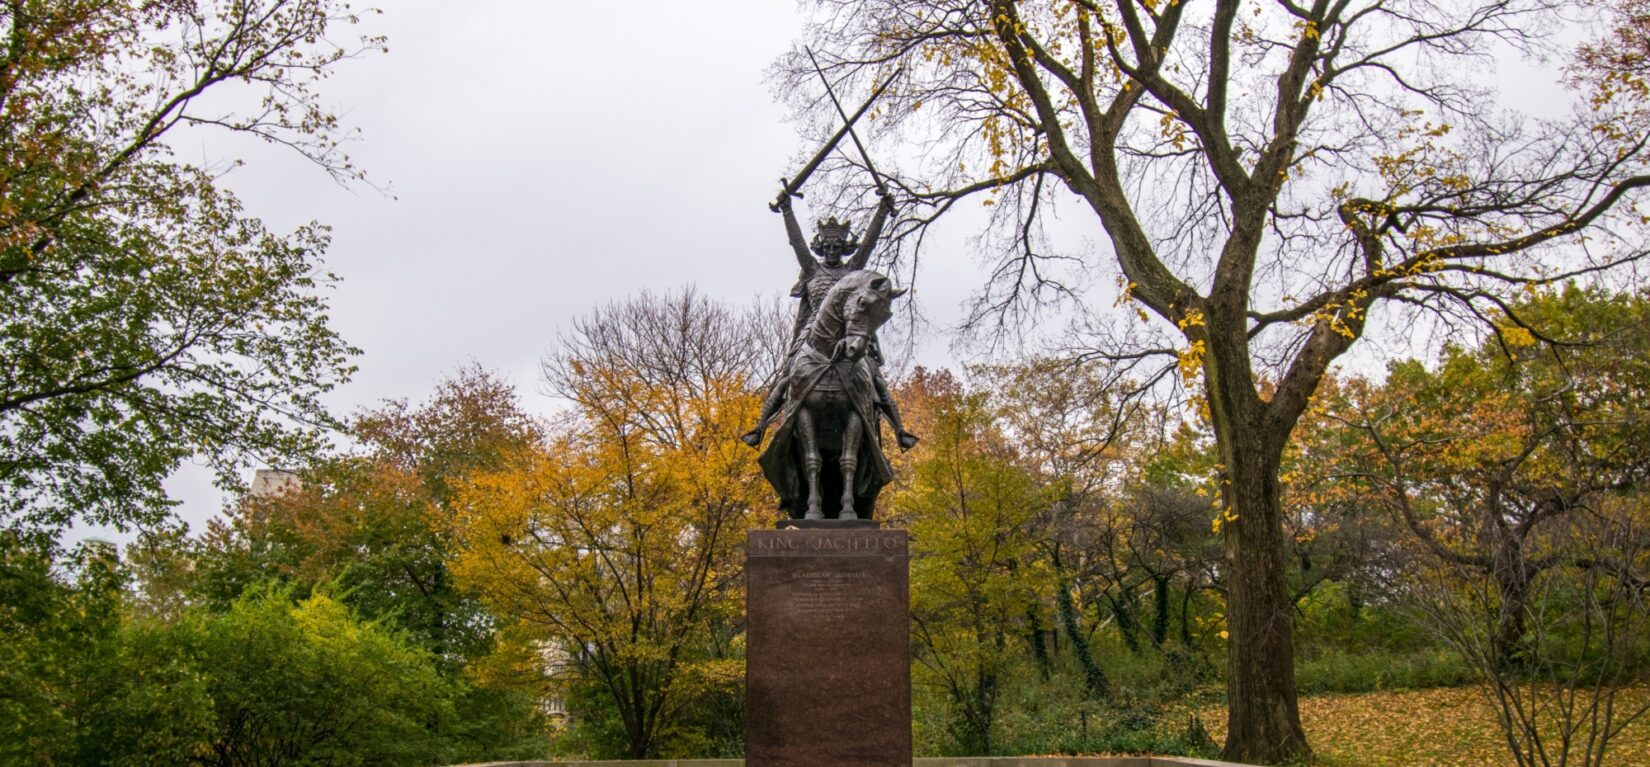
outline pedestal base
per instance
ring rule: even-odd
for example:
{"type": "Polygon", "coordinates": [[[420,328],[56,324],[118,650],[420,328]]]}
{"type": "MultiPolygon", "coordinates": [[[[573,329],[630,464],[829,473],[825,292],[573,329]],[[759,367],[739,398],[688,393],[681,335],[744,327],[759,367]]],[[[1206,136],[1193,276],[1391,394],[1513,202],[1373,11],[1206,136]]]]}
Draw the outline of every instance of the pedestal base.
{"type": "Polygon", "coordinates": [[[912,761],[908,570],[907,536],[903,530],[851,529],[751,530],[747,544],[746,767],[909,767],[912,761]]]}

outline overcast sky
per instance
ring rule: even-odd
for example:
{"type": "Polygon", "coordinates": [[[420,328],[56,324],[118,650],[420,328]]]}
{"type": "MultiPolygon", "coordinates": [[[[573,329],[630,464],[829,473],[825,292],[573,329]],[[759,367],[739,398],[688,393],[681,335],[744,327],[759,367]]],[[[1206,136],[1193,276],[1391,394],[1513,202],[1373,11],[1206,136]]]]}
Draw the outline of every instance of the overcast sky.
{"type": "MultiPolygon", "coordinates": [[[[666,291],[692,285],[712,297],[740,303],[787,290],[797,274],[779,217],[766,210],[779,182],[810,151],[777,102],[764,73],[800,32],[800,11],[788,0],[726,0],[710,5],[654,0],[628,3],[468,1],[463,3],[393,2],[362,22],[361,32],[388,34],[390,52],[343,63],[321,88],[325,98],[362,135],[349,154],[389,196],[363,186],[343,189],[314,167],[277,148],[207,136],[186,138],[175,145],[181,160],[246,159],[227,183],[271,228],[285,232],[313,218],[334,229],[326,266],[342,280],[330,294],[334,329],[363,351],[357,376],[330,399],[341,414],[391,398],[424,399],[442,377],[473,360],[516,384],[528,409],[543,413],[557,405],[537,387],[537,363],[572,317],[645,290],[666,291]]],[[[935,321],[919,353],[928,364],[949,364],[945,327],[956,320],[974,278],[970,260],[926,271],[920,290],[923,312],[935,321]]],[[[205,468],[188,466],[169,482],[183,518],[197,531],[224,505],[205,468]]],[[[798,208],[807,227],[813,218],[804,201],[798,208]]]]}
{"type": "MultiPolygon", "coordinates": [[[[330,399],[341,414],[391,398],[424,399],[437,381],[472,360],[515,383],[530,411],[549,412],[557,403],[537,391],[537,363],[569,320],[602,304],[647,290],[666,291],[692,284],[709,296],[739,303],[788,289],[797,272],[778,217],[766,210],[780,176],[794,171],[811,150],[787,119],[763,74],[800,32],[801,12],[789,0],[726,0],[710,5],[661,0],[606,2],[468,0],[462,3],[396,2],[364,21],[360,31],[389,36],[390,53],[343,63],[321,92],[360,136],[350,155],[390,194],[335,185],[323,172],[276,148],[203,136],[178,142],[179,158],[194,161],[241,157],[248,163],[228,178],[251,212],[282,232],[314,218],[334,228],[326,265],[342,279],[330,296],[335,329],[363,351],[358,375],[330,399]]],[[[921,364],[953,364],[948,335],[980,274],[960,226],[953,226],[926,258],[913,300],[933,325],[916,349],[921,364]]],[[[168,484],[196,531],[224,505],[206,470],[190,465],[168,484]]],[[[1510,62],[1499,76],[1529,101],[1558,97],[1551,73],[1527,62],[1510,62]]]]}

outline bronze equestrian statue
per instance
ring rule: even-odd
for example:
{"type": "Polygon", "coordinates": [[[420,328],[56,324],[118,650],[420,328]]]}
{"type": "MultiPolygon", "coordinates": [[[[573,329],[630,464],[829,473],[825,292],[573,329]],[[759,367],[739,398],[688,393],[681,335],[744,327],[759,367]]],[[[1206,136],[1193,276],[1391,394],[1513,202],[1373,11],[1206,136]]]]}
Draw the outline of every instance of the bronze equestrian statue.
{"type": "MultiPolygon", "coordinates": [[[[885,193],[862,242],[855,241],[847,225],[831,218],[819,224],[811,247],[805,240],[787,197],[781,197],[774,207],[783,214],[789,241],[802,273],[789,294],[800,300],[791,338],[790,354],[794,354],[806,326],[830,289],[845,275],[865,267],[879,237],[887,216],[893,209],[893,199],[885,193]],[[842,261],[848,253],[853,253],[852,258],[842,261]]],[[[883,360],[879,346],[874,339],[869,351],[873,357],[878,409],[890,420],[902,450],[914,446],[919,439],[905,430],[880,369],[883,360]]],[[[778,413],[784,399],[785,387],[776,385],[765,400],[757,426],[741,437],[751,447],[759,446],[762,432],[778,413]]],[[[781,382],[790,374],[787,369],[781,373],[781,382]]]]}
{"type": "Polygon", "coordinates": [[[892,470],[880,447],[879,413],[886,414],[879,401],[877,362],[871,354],[876,331],[891,315],[891,301],[905,293],[876,271],[854,270],[836,281],[819,302],[799,338],[787,367],[788,377],[777,384],[784,411],[772,439],[758,460],[766,476],[780,496],[780,507],[794,519],[870,519],[880,489],[892,479],[892,470]],[[836,471],[827,471],[827,457],[836,471]]]}
{"type": "Polygon", "coordinates": [[[780,507],[796,519],[870,519],[878,490],[891,479],[881,447],[880,416],[889,420],[902,451],[915,445],[919,438],[905,430],[880,368],[882,359],[875,332],[889,317],[888,303],[905,291],[895,290],[886,275],[864,270],[894,201],[885,193],[862,241],[856,241],[847,225],[832,218],[820,224],[810,248],[785,194],[774,206],[784,217],[788,237],[802,273],[791,293],[800,300],[789,355],[778,381],[766,399],[757,426],[741,438],[755,448],[769,424],[779,418],[774,438],[759,459],[769,480],[781,497],[780,507]],[[832,457],[836,472],[820,470],[826,456],[832,457]],[[822,365],[821,354],[835,366],[822,365]]]}
{"type": "Polygon", "coordinates": [[[845,123],[798,174],[786,182],[770,209],[783,214],[788,239],[802,272],[790,295],[800,300],[787,359],[754,427],[740,439],[757,448],[768,425],[779,417],[774,437],[758,460],[780,498],[780,507],[794,519],[871,519],[878,492],[893,476],[881,448],[880,416],[888,418],[902,451],[913,447],[919,438],[906,431],[879,367],[883,361],[875,332],[891,315],[891,301],[903,294],[884,274],[865,270],[887,218],[895,209],[894,200],[851,127],[892,81],[892,77],[874,90],[870,98],[851,117],[830,93],[845,123]],[[810,247],[790,205],[806,180],[845,135],[852,138],[878,191],[880,200],[862,243],[855,240],[847,224],[832,217],[819,225],[810,247]],[[828,456],[835,471],[825,469],[828,456]]]}

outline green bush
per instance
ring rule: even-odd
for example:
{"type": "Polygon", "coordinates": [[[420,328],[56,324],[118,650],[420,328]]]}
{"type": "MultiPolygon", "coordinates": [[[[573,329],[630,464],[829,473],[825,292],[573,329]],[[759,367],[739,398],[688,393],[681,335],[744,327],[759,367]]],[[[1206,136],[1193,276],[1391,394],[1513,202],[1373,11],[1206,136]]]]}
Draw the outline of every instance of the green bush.
{"type": "Polygon", "coordinates": [[[1440,648],[1422,648],[1404,652],[1332,650],[1317,653],[1310,657],[1296,660],[1296,688],[1302,693],[1356,693],[1388,690],[1419,689],[1464,685],[1476,681],[1472,671],[1455,652],[1440,648]]]}
{"type": "Polygon", "coordinates": [[[295,604],[289,591],[270,587],[255,588],[221,613],[194,606],[172,621],[132,614],[127,603],[126,576],[111,547],[84,546],[63,558],[0,534],[0,691],[0,765],[100,765],[255,764],[260,766],[326,764],[354,767],[448,763],[454,686],[442,676],[432,655],[378,624],[362,621],[323,591],[295,604]]]}
{"type": "Polygon", "coordinates": [[[1434,647],[1436,643],[1432,636],[1404,614],[1383,604],[1367,604],[1367,598],[1351,585],[1336,580],[1318,584],[1300,603],[1296,629],[1297,645],[1308,650],[1314,647],[1331,647],[1352,650],[1384,650],[1398,652],[1434,647]]]}
{"type": "Polygon", "coordinates": [[[1170,679],[1172,668],[1183,660],[1152,654],[1112,653],[1105,651],[1105,669],[1113,684],[1113,694],[1102,700],[1085,700],[1081,673],[1072,663],[1064,664],[1044,680],[1031,665],[1007,675],[998,696],[990,754],[970,753],[950,735],[947,703],[936,689],[917,686],[914,697],[914,728],[918,756],[964,756],[1053,754],[1141,753],[1209,757],[1219,753],[1200,721],[1184,712],[1187,695],[1184,682],[1170,679]]]}
{"type": "Polygon", "coordinates": [[[202,677],[154,625],[126,623],[121,612],[124,577],[110,551],[97,546],[82,547],[54,562],[51,552],[0,532],[0,691],[0,765],[161,765],[186,763],[215,724],[202,677]]]}
{"type": "Polygon", "coordinates": [[[1380,605],[1365,605],[1353,588],[1341,582],[1326,582],[1301,601],[1297,632],[1296,688],[1302,693],[1350,693],[1463,685],[1474,681],[1471,671],[1455,652],[1443,647],[1404,614],[1380,605]]]}
{"type": "Polygon", "coordinates": [[[249,754],[262,754],[259,764],[407,765],[437,763],[444,755],[440,732],[451,717],[453,688],[437,671],[433,657],[380,626],[356,620],[344,605],[321,592],[294,605],[284,591],[263,588],[240,598],[226,613],[195,614],[177,625],[173,643],[186,651],[203,676],[218,724],[207,748],[226,764],[249,754]]]}

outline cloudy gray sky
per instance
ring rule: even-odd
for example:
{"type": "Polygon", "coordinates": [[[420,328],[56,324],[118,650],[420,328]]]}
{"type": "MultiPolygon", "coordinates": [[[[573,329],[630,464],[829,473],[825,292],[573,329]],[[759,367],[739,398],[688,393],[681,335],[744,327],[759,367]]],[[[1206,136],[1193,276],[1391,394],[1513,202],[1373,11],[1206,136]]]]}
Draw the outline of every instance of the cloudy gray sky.
{"type": "MultiPolygon", "coordinates": [[[[787,0],[726,0],[710,5],[664,0],[601,2],[469,0],[463,3],[393,2],[361,24],[361,32],[388,34],[390,52],[343,63],[321,91],[361,136],[349,153],[389,195],[361,186],[345,189],[287,151],[215,136],[191,136],[175,144],[181,160],[246,159],[227,179],[251,212],[279,231],[316,219],[334,228],[327,266],[341,278],[330,297],[335,328],[362,351],[359,374],[330,400],[343,413],[390,398],[423,399],[440,378],[472,360],[511,379],[532,411],[549,412],[557,403],[537,391],[537,362],[571,318],[643,290],[664,291],[692,285],[712,297],[741,302],[787,290],[796,273],[778,217],[766,209],[780,178],[808,151],[763,77],[767,68],[797,37],[802,17],[787,0]]],[[[975,277],[967,259],[925,272],[921,289],[922,310],[935,321],[919,352],[927,363],[949,363],[945,333],[975,277]]],[[[188,466],[169,482],[185,520],[196,530],[224,504],[206,469],[188,466]]]]}
{"type": "MultiPolygon", "coordinates": [[[[335,328],[364,351],[358,376],[331,398],[340,413],[392,398],[422,399],[440,378],[472,360],[511,379],[533,411],[549,412],[557,403],[537,392],[537,362],[569,320],[603,303],[647,290],[664,291],[692,284],[711,297],[740,302],[784,290],[796,274],[778,218],[765,209],[781,174],[792,172],[811,149],[787,120],[763,74],[800,32],[801,11],[789,0],[728,0],[708,5],[666,0],[435,3],[403,0],[364,20],[361,32],[389,35],[390,52],[342,64],[322,94],[361,135],[350,154],[389,195],[364,186],[342,188],[317,169],[276,148],[208,136],[188,137],[175,147],[185,161],[241,157],[248,162],[228,178],[251,212],[283,231],[315,218],[334,227],[327,266],[342,279],[331,295],[335,328]]],[[[932,323],[915,354],[923,364],[952,364],[948,332],[982,273],[966,251],[968,222],[956,222],[927,256],[914,300],[932,323]]],[[[189,465],[168,484],[196,530],[224,504],[207,471],[189,465]]],[[[1565,98],[1541,64],[1509,61],[1498,77],[1528,103],[1565,98]]]]}

